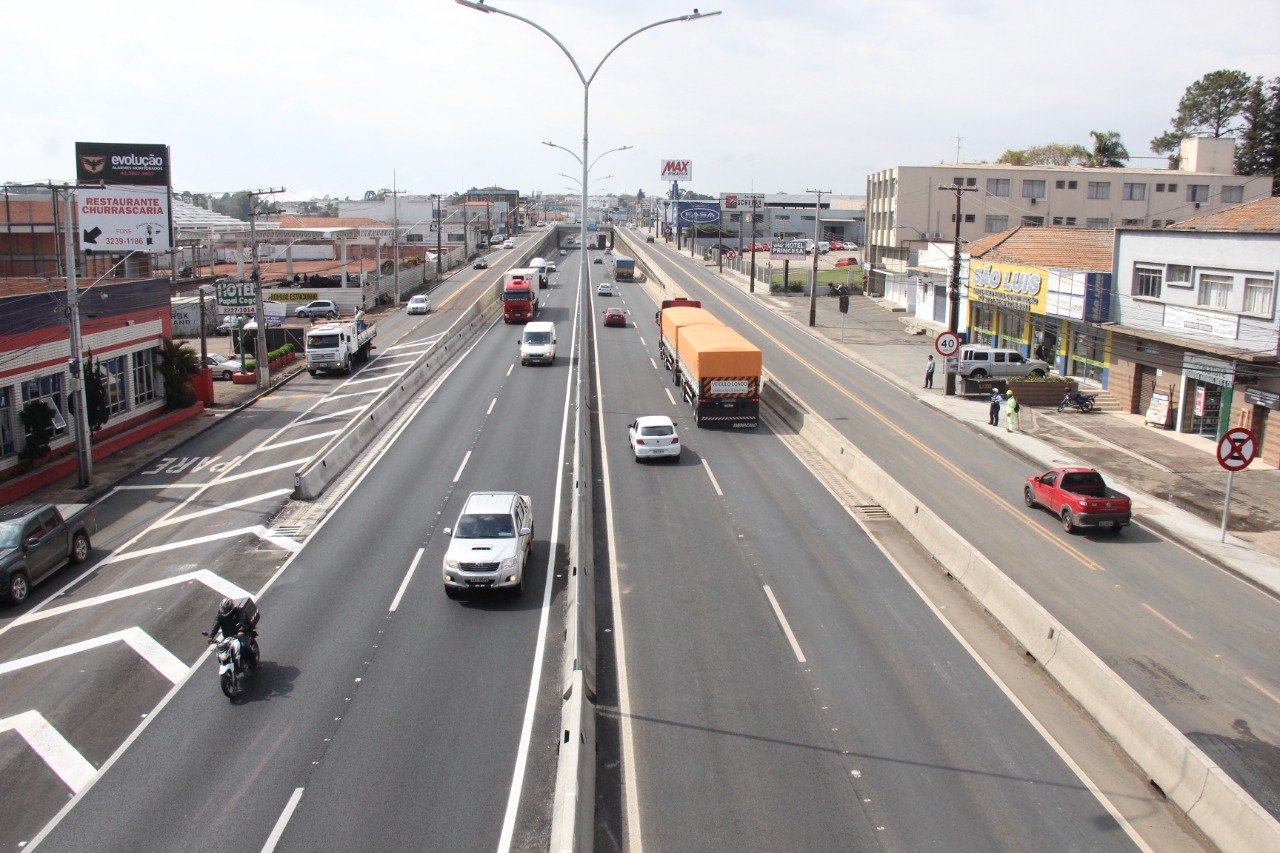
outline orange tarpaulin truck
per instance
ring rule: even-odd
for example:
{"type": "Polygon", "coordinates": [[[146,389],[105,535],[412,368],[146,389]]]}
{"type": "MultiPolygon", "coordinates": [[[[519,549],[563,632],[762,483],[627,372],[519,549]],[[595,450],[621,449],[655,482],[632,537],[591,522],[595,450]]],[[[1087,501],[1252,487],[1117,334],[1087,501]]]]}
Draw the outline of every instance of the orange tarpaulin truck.
{"type": "Polygon", "coordinates": [[[721,325],[693,324],[680,328],[675,346],[677,383],[681,386],[682,396],[693,408],[695,425],[699,427],[722,426],[737,428],[754,428],[758,424],[762,365],[762,351],[733,330],[721,325]]]}
{"type": "Polygon", "coordinates": [[[674,305],[660,310],[658,318],[659,331],[658,340],[659,354],[666,368],[670,370],[675,370],[676,358],[675,351],[677,346],[680,330],[686,326],[699,325],[708,325],[723,326],[709,311],[693,305],[674,305]]]}

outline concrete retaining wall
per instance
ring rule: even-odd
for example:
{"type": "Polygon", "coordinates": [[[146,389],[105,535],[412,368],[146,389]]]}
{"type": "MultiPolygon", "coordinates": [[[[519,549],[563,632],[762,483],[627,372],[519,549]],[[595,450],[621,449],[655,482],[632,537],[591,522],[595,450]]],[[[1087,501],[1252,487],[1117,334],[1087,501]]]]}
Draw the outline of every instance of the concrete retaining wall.
{"type": "Polygon", "coordinates": [[[777,382],[772,376],[762,391],[762,402],[787,423],[845,478],[872,496],[1035,657],[1050,675],[1105,729],[1161,790],[1221,849],[1229,851],[1280,850],[1280,824],[1191,742],[1039,604],[929,509],[777,382]]]}

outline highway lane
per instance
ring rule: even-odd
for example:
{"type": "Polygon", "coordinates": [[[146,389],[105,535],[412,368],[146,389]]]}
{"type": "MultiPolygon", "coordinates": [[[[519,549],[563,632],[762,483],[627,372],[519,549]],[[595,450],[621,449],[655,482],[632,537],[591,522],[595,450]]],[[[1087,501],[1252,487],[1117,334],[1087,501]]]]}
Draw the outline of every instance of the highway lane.
{"type": "MultiPolygon", "coordinates": [[[[513,367],[512,328],[499,324],[484,335],[429,400],[424,400],[380,458],[262,596],[264,669],[244,704],[232,707],[221,697],[210,665],[195,672],[111,769],[74,807],[40,846],[49,849],[177,848],[193,837],[213,846],[258,847],[267,839],[296,789],[305,789],[280,841],[280,849],[323,849],[360,844],[385,849],[419,849],[437,836],[451,849],[493,849],[500,835],[519,747],[539,630],[547,621],[544,581],[552,554],[547,538],[555,526],[561,404],[568,377],[568,358],[543,371],[513,367]],[[443,539],[433,535],[470,489],[510,485],[533,497],[538,542],[525,597],[454,602],[445,598],[438,579],[443,539]],[[403,580],[420,547],[425,550],[410,583],[403,580]],[[527,464],[513,464],[511,448],[525,446],[527,464]]],[[[553,695],[536,721],[525,787],[531,812],[520,825],[527,832],[547,825],[556,733],[555,680],[543,681],[553,695]]],[[[542,660],[549,667],[559,657],[553,645],[542,660]]]]}
{"type": "MultiPolygon", "coordinates": [[[[291,488],[293,470],[371,398],[366,392],[392,381],[406,354],[414,354],[453,320],[450,308],[423,317],[393,314],[380,325],[376,359],[352,377],[299,377],[144,468],[97,504],[100,529],[88,567],[64,571],[39,588],[29,606],[6,610],[0,623],[0,724],[12,733],[0,741],[0,767],[7,781],[0,802],[0,847],[28,842],[66,802],[68,796],[90,784],[96,773],[205,651],[199,631],[207,628],[218,598],[260,588],[299,545],[293,534],[272,528],[291,488]],[[62,745],[55,751],[35,752],[29,734],[62,745]]],[[[450,292],[493,286],[468,270],[444,288],[450,292]]]]}
{"type": "Polygon", "coordinates": [[[1274,627],[1280,615],[1279,602],[1217,570],[1175,545],[1138,526],[1116,536],[1102,531],[1067,537],[1048,513],[1022,506],[1021,483],[1034,471],[1001,443],[984,440],[971,429],[946,419],[768,309],[768,304],[715,281],[707,269],[662,249],[659,264],[716,313],[765,350],[765,367],[957,530],[967,532],[975,546],[1060,619],[1161,712],[1217,760],[1274,813],[1280,813],[1280,775],[1275,772],[1274,751],[1280,740],[1280,659],[1274,655],[1274,627]]]}
{"type": "MultiPolygon", "coordinates": [[[[600,308],[611,300],[595,299],[601,392],[599,405],[616,573],[631,704],[622,722],[634,731],[634,765],[627,767],[621,787],[635,798],[618,809],[629,818],[625,845],[659,850],[746,849],[1127,849],[1134,845],[1116,820],[943,626],[846,512],[765,427],[752,432],[696,430],[686,409],[670,399],[671,376],[650,360],[656,355],[652,304],[634,284],[621,287],[635,325],[625,330],[598,328],[600,308]],[[635,464],[625,441],[625,424],[642,413],[672,413],[683,426],[680,464],[635,464]]],[[[603,849],[615,845],[618,833],[605,814],[597,839],[603,849]]]]}

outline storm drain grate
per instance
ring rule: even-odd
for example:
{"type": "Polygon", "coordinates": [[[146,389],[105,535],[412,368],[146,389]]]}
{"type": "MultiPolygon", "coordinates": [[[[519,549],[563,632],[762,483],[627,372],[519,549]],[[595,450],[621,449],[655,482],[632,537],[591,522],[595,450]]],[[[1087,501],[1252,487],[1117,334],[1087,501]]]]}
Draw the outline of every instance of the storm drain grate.
{"type": "Polygon", "coordinates": [[[856,504],[852,508],[855,513],[861,518],[868,521],[892,520],[891,514],[881,506],[877,504],[856,504]]]}

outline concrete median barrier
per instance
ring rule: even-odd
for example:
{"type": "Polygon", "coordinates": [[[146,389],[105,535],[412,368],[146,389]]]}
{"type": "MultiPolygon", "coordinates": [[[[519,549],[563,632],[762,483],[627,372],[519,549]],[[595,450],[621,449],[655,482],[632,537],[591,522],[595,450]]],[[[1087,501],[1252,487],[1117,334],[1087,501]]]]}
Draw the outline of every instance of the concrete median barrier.
{"type": "Polygon", "coordinates": [[[811,410],[770,375],[764,385],[761,402],[858,489],[871,496],[986,608],[1067,692],[1084,708],[1164,793],[1221,849],[1229,851],[1280,850],[1280,824],[1206,755],[1040,605],[974,547],[811,410]]]}

